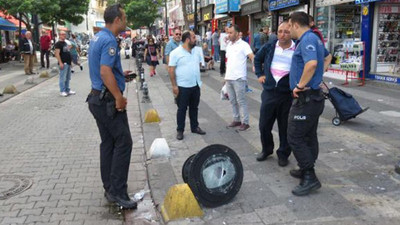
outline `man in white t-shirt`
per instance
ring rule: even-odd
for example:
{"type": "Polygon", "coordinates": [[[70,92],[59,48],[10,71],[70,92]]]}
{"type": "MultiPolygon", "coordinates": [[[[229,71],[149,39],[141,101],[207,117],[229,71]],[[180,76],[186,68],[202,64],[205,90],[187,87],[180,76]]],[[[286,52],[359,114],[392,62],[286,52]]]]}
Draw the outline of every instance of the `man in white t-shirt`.
{"type": "Polygon", "coordinates": [[[206,33],[206,37],[208,46],[211,51],[212,42],[211,44],[212,34],[210,27],[206,33]]]}
{"type": "Polygon", "coordinates": [[[226,56],[226,49],[227,43],[229,39],[228,38],[227,31],[228,33],[228,27],[225,27],[221,34],[220,35],[219,39],[220,49],[220,75],[223,76],[225,75],[226,67],[226,62],[225,64],[226,56]]]}
{"type": "Polygon", "coordinates": [[[246,131],[249,127],[249,116],[247,104],[247,101],[245,97],[247,81],[247,57],[249,57],[253,63],[254,61],[254,55],[252,49],[248,43],[243,41],[239,36],[240,31],[238,25],[232,25],[228,30],[229,43],[228,43],[226,48],[227,66],[225,77],[227,90],[232,107],[233,111],[233,121],[228,127],[235,127],[240,126],[239,131],[246,131]]]}

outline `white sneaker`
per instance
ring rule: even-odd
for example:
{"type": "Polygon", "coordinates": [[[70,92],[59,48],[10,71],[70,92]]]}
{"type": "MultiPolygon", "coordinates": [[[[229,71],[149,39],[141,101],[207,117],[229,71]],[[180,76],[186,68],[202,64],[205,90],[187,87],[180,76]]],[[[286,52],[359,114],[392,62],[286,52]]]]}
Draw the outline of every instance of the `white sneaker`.
{"type": "Polygon", "coordinates": [[[61,92],[60,95],[60,96],[65,97],[69,96],[67,95],[69,94],[65,92],[61,92]]]}
{"type": "Polygon", "coordinates": [[[68,93],[68,95],[75,95],[77,93],[74,91],[70,90],[68,93]]]}

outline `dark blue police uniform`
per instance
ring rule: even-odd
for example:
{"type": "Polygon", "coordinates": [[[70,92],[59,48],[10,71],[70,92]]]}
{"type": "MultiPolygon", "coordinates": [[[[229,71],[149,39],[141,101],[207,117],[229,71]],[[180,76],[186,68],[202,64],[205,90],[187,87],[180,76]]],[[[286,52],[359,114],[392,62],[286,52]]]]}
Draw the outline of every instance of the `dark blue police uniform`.
{"type": "Polygon", "coordinates": [[[87,99],[89,105],[89,109],[95,119],[101,136],[100,155],[101,177],[105,191],[113,195],[123,195],[127,193],[127,182],[132,146],[132,141],[126,111],[120,112],[115,109],[115,100],[109,92],[105,94],[104,98],[99,97],[104,85],[100,73],[100,67],[103,65],[111,67],[119,88],[122,93],[125,88],[125,80],[121,64],[120,51],[116,38],[109,29],[104,28],[90,41],[89,58],[89,68],[92,90],[87,99]]]}
{"type": "Polygon", "coordinates": [[[290,89],[293,90],[299,82],[304,70],[305,64],[310,61],[315,60],[317,61],[317,67],[313,76],[309,83],[305,86],[311,89],[298,93],[299,97],[293,101],[289,114],[288,123],[288,141],[291,148],[301,170],[313,169],[315,161],[318,156],[318,143],[317,132],[318,120],[324,109],[324,97],[322,91],[319,86],[321,84],[324,71],[324,58],[329,54],[326,50],[320,38],[310,30],[303,34],[297,43],[297,46],[292,58],[292,62],[289,79],[290,81],[290,89]]]}

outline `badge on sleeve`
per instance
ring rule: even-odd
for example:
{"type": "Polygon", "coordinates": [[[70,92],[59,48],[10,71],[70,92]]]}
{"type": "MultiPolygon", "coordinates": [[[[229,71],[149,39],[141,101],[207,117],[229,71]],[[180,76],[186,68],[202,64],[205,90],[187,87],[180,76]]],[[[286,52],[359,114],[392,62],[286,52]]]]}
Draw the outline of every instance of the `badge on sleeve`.
{"type": "Polygon", "coordinates": [[[311,45],[306,46],[306,50],[312,51],[316,51],[316,50],[315,46],[310,44],[311,45]]]}
{"type": "Polygon", "coordinates": [[[108,51],[108,52],[110,56],[114,56],[116,53],[116,49],[112,47],[110,47],[108,51]]]}

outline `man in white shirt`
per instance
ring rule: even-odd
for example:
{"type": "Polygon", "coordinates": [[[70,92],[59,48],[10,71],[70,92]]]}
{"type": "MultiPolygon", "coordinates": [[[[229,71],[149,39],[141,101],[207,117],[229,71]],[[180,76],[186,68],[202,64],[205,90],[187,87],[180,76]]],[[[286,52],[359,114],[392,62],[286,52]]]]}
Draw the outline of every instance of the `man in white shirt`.
{"type": "Polygon", "coordinates": [[[211,51],[212,42],[211,44],[212,34],[210,27],[206,33],[206,37],[208,46],[211,51]]]}
{"type": "Polygon", "coordinates": [[[249,57],[253,63],[254,61],[254,55],[252,49],[248,43],[243,41],[239,36],[240,31],[238,25],[232,25],[228,30],[228,36],[230,41],[227,45],[226,50],[226,55],[228,59],[227,64],[227,68],[225,78],[227,90],[232,107],[233,111],[233,122],[227,127],[235,127],[240,126],[239,131],[246,131],[249,127],[249,116],[247,104],[247,101],[245,97],[247,80],[247,57],[249,57]]]}
{"type": "Polygon", "coordinates": [[[226,67],[225,61],[226,59],[226,48],[228,40],[228,34],[227,36],[228,28],[229,27],[225,27],[221,34],[220,35],[219,39],[220,49],[220,75],[223,76],[225,75],[226,67]]]}

